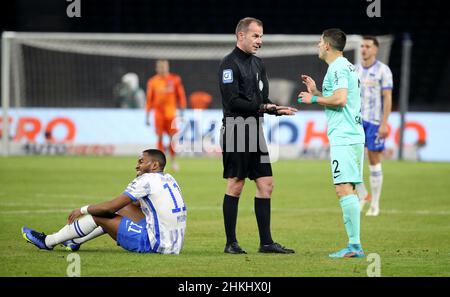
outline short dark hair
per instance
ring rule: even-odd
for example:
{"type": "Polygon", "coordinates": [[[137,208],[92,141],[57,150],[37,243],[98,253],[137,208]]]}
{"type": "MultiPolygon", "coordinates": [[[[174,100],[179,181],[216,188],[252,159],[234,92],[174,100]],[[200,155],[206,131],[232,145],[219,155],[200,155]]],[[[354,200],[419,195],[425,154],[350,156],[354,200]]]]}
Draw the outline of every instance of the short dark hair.
{"type": "Polygon", "coordinates": [[[364,40],[372,40],[374,45],[377,47],[379,47],[379,43],[378,39],[374,36],[370,35],[366,35],[361,38],[364,40]]]}
{"type": "Polygon", "coordinates": [[[322,34],[325,41],[329,43],[332,48],[339,51],[343,51],[346,44],[346,34],[341,30],[337,28],[333,28],[325,30],[324,30],[322,34]]]}
{"type": "Polygon", "coordinates": [[[161,151],[157,149],[146,149],[148,150],[144,150],[143,153],[147,153],[152,159],[158,162],[161,170],[163,172],[166,165],[166,158],[165,154],[161,151]]]}
{"type": "Polygon", "coordinates": [[[251,17],[245,17],[239,21],[236,27],[235,32],[236,36],[238,33],[239,32],[247,32],[248,28],[251,23],[255,22],[258,26],[263,27],[263,24],[261,20],[251,17]]]}

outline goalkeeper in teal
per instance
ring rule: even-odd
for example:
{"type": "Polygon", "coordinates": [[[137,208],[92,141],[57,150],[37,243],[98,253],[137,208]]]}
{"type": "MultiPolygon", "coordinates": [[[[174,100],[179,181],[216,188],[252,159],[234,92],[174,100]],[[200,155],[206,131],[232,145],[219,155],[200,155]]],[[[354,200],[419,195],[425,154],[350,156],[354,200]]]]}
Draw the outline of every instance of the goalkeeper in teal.
{"type": "Polygon", "coordinates": [[[329,29],[324,31],[318,44],[319,58],[329,65],[322,87],[322,92],[317,90],[315,82],[310,76],[302,75],[301,79],[307,87],[308,92],[301,92],[298,99],[299,103],[312,104],[316,103],[325,107],[328,127],[327,133],[330,144],[330,157],[333,181],[343,213],[343,219],[349,242],[347,247],[328,256],[335,258],[365,257],[360,241],[360,211],[359,200],[355,190],[355,185],[362,182],[364,149],[365,138],[361,118],[361,105],[359,81],[355,68],[343,55],[343,51],[346,41],[346,34],[339,29],[329,29]]]}

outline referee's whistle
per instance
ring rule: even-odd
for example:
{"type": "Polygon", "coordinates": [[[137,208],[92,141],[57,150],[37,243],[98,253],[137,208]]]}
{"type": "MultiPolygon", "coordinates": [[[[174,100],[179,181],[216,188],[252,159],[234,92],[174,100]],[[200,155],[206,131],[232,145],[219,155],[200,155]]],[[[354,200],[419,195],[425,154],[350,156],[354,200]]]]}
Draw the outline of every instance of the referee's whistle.
{"type": "Polygon", "coordinates": [[[297,99],[298,103],[302,103],[302,97],[298,97],[297,99]]]}

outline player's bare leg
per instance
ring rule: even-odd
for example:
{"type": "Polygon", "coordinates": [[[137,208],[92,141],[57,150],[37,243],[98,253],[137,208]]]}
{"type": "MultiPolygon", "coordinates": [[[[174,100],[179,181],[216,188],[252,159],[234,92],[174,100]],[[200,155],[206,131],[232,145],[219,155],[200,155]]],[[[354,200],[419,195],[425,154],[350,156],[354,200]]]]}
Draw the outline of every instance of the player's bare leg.
{"type": "Polygon", "coordinates": [[[345,183],[341,184],[336,184],[335,187],[336,194],[338,198],[339,199],[346,196],[353,194],[355,194],[355,191],[352,184],[350,183],[345,183]]]}
{"type": "Polygon", "coordinates": [[[259,252],[266,253],[294,253],[294,250],[286,248],[279,244],[274,242],[271,236],[270,222],[271,214],[271,197],[274,186],[273,180],[273,176],[267,176],[255,179],[256,187],[256,193],[254,201],[254,206],[258,227],[260,239],[260,245],[259,252]]]}
{"type": "MultiPolygon", "coordinates": [[[[86,242],[96,238],[104,234],[105,233],[104,229],[100,226],[99,226],[84,237],[76,238],[66,241],[61,244],[66,250],[71,251],[75,251],[79,250],[81,245],[86,242]]],[[[138,222],[145,217],[141,210],[139,206],[133,203],[126,206],[121,209],[117,212],[118,215],[127,217],[137,223],[138,222]]]]}
{"type": "Polygon", "coordinates": [[[224,195],[223,206],[223,212],[225,231],[227,240],[224,252],[232,254],[244,254],[246,253],[238,244],[236,236],[236,228],[238,209],[239,198],[245,183],[245,179],[233,178],[228,178],[227,183],[226,194],[224,195]]]}
{"type": "Polygon", "coordinates": [[[93,216],[95,222],[104,229],[104,231],[110,235],[115,241],[117,237],[117,233],[122,218],[125,217],[130,219],[136,223],[145,218],[145,215],[142,213],[141,208],[134,204],[128,204],[117,212],[117,215],[112,218],[108,218],[100,217],[93,216]]]}
{"type": "Polygon", "coordinates": [[[274,185],[273,178],[272,176],[268,176],[266,177],[262,177],[258,178],[255,180],[256,188],[256,197],[260,197],[264,199],[270,199],[273,191],[274,185]]]}
{"type": "Polygon", "coordinates": [[[93,216],[94,220],[98,226],[101,226],[105,232],[109,234],[114,240],[117,240],[117,234],[122,217],[123,216],[117,215],[112,218],[108,218],[93,216]]]}
{"type": "Polygon", "coordinates": [[[178,172],[180,169],[178,164],[175,159],[176,153],[174,147],[174,145],[172,141],[173,139],[173,135],[170,135],[169,149],[169,153],[171,162],[171,167],[173,171],[178,172]]]}
{"type": "Polygon", "coordinates": [[[381,151],[370,151],[369,149],[368,154],[369,159],[370,179],[369,177],[372,195],[371,204],[369,209],[366,214],[368,216],[379,216],[379,202],[381,194],[383,179],[381,163],[381,151]]]}
{"type": "Polygon", "coordinates": [[[134,222],[136,223],[145,218],[145,216],[140,208],[141,207],[133,203],[127,205],[118,211],[117,214],[123,217],[125,217],[129,218],[134,222]]]}
{"type": "Polygon", "coordinates": [[[226,194],[232,196],[236,197],[240,197],[242,191],[245,184],[245,179],[233,178],[228,178],[227,181],[227,185],[226,194]]]}
{"type": "Polygon", "coordinates": [[[165,152],[165,149],[163,143],[163,134],[158,134],[157,146],[158,150],[159,150],[163,152],[165,152]]]}

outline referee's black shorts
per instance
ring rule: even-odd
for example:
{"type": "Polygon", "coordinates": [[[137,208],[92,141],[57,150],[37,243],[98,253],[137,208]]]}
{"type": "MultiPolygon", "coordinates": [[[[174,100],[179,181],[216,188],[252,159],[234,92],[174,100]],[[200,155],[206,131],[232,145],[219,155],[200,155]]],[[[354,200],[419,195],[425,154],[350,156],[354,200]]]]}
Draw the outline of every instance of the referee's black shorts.
{"type": "MultiPolygon", "coordinates": [[[[254,180],[261,177],[272,176],[272,169],[266,142],[263,134],[262,127],[257,132],[246,125],[245,133],[237,134],[237,126],[226,125],[221,128],[221,144],[223,159],[223,178],[236,178],[243,179],[247,178],[254,180]]],[[[261,127],[257,124],[257,128],[261,127]]]]}

